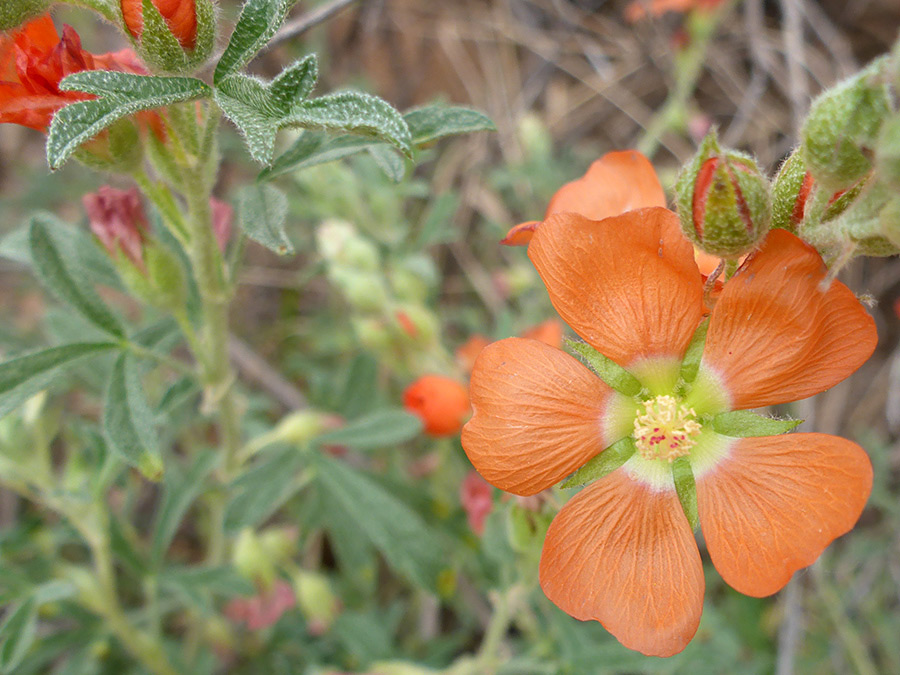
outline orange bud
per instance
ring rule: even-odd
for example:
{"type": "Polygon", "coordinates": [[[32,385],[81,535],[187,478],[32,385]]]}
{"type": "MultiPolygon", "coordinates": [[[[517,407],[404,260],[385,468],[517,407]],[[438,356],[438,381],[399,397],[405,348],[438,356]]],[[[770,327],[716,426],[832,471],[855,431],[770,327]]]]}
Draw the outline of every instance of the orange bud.
{"type": "MultiPolygon", "coordinates": [[[[197,31],[197,21],[195,0],[151,0],[154,6],[164,18],[169,29],[184,49],[193,49],[196,43],[197,31]]],[[[143,0],[121,0],[121,10],[128,31],[135,38],[139,40],[143,32],[143,0]]]]}
{"type": "Polygon", "coordinates": [[[424,375],[406,388],[403,395],[404,407],[410,412],[418,416],[423,420],[425,432],[433,437],[452,436],[459,432],[470,410],[467,388],[454,379],[439,375],[424,375]]]}

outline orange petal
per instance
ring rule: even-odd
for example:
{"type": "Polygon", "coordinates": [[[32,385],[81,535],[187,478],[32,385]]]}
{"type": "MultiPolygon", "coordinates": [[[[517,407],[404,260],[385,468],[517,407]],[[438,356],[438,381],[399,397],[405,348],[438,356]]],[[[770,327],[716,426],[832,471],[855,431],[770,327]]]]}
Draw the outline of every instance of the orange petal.
{"type": "Polygon", "coordinates": [[[529,244],[538,225],[540,225],[540,221],[527,221],[512,227],[507,233],[504,239],[499,242],[503,245],[512,246],[525,246],[529,244]]]}
{"type": "Polygon", "coordinates": [[[632,211],[598,222],[570,213],[551,216],[537,231],[529,249],[529,255],[548,289],[551,301],[560,315],[580,336],[605,355],[626,368],[635,359],[652,356],[670,356],[681,357],[702,317],[702,280],[693,256],[693,248],[681,233],[677,216],[666,209],[652,208],[632,211]]]}
{"type": "Polygon", "coordinates": [[[874,321],[854,295],[844,284],[834,281],[825,292],[819,287],[827,271],[818,253],[794,235],[780,229],[771,231],[760,250],[748,258],[732,279],[726,283],[711,316],[703,363],[721,377],[732,398],[732,409],[752,408],[802,399],[826,390],[846,378],[866,361],[876,347],[877,335],[874,321]]]}
{"type": "Polygon", "coordinates": [[[539,324],[523,332],[520,337],[537,340],[546,344],[552,347],[561,348],[563,337],[563,326],[558,320],[550,319],[539,324]]]}
{"type": "Polygon", "coordinates": [[[674,491],[658,491],[634,481],[621,469],[590,485],[564,506],[549,528],[544,545],[540,566],[540,583],[547,597],[567,613],[580,620],[597,620],[625,646],[648,655],[665,657],[681,652],[696,632],[702,611],[704,580],[700,557],[692,532],[674,491]]]}
{"type": "Polygon", "coordinates": [[[487,346],[477,358],[470,382],[470,394],[474,415],[462,430],[462,445],[475,468],[493,485],[518,495],[533,495],[558,482],[619,438],[605,439],[603,424],[605,404],[612,390],[574,358],[541,342],[519,338],[509,338],[487,346]]]}
{"type": "Polygon", "coordinates": [[[850,530],[859,518],[871,490],[873,469],[866,454],[856,443],[826,434],[804,433],[781,436],[742,439],[733,445],[730,455],[712,470],[697,479],[698,506],[702,529],[712,561],[726,582],[741,593],[756,597],[768,596],[780,590],[797,570],[812,564],[832,541],[850,530]]]}
{"type": "Polygon", "coordinates": [[[651,163],[645,156],[634,150],[609,152],[593,163],[583,177],[561,187],[553,196],[545,214],[545,219],[556,213],[577,213],[592,220],[600,220],[632,210],[654,206],[666,207],[665,195],[651,163]]]}

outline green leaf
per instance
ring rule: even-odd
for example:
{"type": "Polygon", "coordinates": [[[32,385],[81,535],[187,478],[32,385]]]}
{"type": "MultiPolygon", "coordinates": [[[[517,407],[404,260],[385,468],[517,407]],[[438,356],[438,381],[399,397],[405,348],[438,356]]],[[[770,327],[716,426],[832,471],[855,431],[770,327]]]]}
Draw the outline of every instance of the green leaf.
{"type": "Polygon", "coordinates": [[[781,419],[763,416],[744,410],[720,413],[712,419],[712,430],[722,435],[737,438],[767,436],[783,434],[792,430],[804,422],[801,420],[781,419]]]}
{"type": "Polygon", "coordinates": [[[156,516],[151,547],[151,558],[155,567],[160,564],[187,510],[199,495],[205,490],[207,478],[218,463],[219,454],[208,450],[199,454],[189,468],[183,473],[170,469],[166,474],[162,501],[156,516]]]}
{"type": "Polygon", "coordinates": [[[139,469],[148,480],[158,481],[163,476],[163,467],[153,413],[145,397],[137,363],[129,353],[122,353],[115,363],[105,398],[103,414],[103,428],[109,447],[131,465],[139,469]]]}
{"type": "Polygon", "coordinates": [[[464,107],[446,106],[434,104],[408,111],[404,114],[404,118],[409,128],[413,145],[421,145],[446,136],[482,131],[496,131],[496,127],[489,117],[478,111],[464,107]]]}
{"type": "Polygon", "coordinates": [[[240,595],[249,596],[256,592],[253,584],[239,574],[230,566],[221,567],[172,567],[159,574],[160,587],[180,596],[187,607],[198,609],[208,614],[214,612],[215,608],[209,599],[210,595],[228,598],[240,595]]]}
{"type": "Polygon", "coordinates": [[[26,654],[36,637],[37,619],[37,605],[33,597],[29,597],[27,600],[8,611],[0,627],[0,640],[4,640],[0,646],[0,667],[3,673],[13,673],[26,654]]]}
{"type": "Polygon", "coordinates": [[[641,390],[641,384],[633,375],[616,363],[595,349],[587,343],[566,339],[565,344],[568,349],[580,356],[595,373],[609,386],[626,396],[636,396],[641,390]]]}
{"type": "Polygon", "coordinates": [[[93,290],[83,284],[68,271],[63,256],[49,232],[45,220],[37,217],[31,220],[29,239],[31,256],[36,273],[47,288],[61,300],[69,304],[97,327],[119,338],[124,337],[125,332],[120,321],[102,301],[93,290]]]}
{"type": "Polygon", "coordinates": [[[394,446],[412,439],[419,435],[422,429],[422,422],[420,418],[401,409],[377,411],[354,421],[339,429],[333,430],[320,435],[314,441],[319,445],[343,445],[360,450],[367,450],[384,447],[394,446]]]}
{"type": "Polygon", "coordinates": [[[447,562],[442,543],[417,513],[372,479],[347,465],[320,454],[317,458],[319,482],[358,526],[358,534],[365,537],[380,551],[390,566],[421,587],[433,590],[437,588],[440,577],[445,576],[447,571],[447,562]]]}
{"type": "Polygon", "coordinates": [[[453,191],[447,191],[431,201],[422,222],[415,246],[415,250],[421,250],[430,245],[455,241],[460,235],[460,229],[452,226],[452,219],[458,208],[460,202],[458,194],[453,191]]]}
{"type": "Polygon", "coordinates": [[[0,417],[4,416],[33,395],[48,386],[59,376],[62,371],[75,365],[85,358],[117,348],[115,343],[98,342],[100,343],[77,343],[64,345],[20,356],[0,364],[0,417]]]}
{"type": "Polygon", "coordinates": [[[294,254],[294,248],[285,230],[289,202],[283,192],[270,184],[244,186],[237,194],[238,221],[247,236],[280,255],[294,254]]]}
{"type": "Polygon", "coordinates": [[[217,86],[224,78],[237,71],[249,62],[268,42],[274,35],[282,24],[288,12],[297,0],[246,0],[237,23],[227,46],[214,71],[214,82],[217,86]]]}
{"type": "Polygon", "coordinates": [[[625,463],[637,451],[633,437],[629,436],[618,441],[591,459],[561,484],[561,488],[573,488],[588,484],[611,473],[625,463]]]}
{"type": "Polygon", "coordinates": [[[410,147],[409,131],[400,113],[382,99],[362,93],[348,92],[304,100],[308,88],[301,63],[296,65],[297,73],[289,71],[270,83],[241,74],[232,75],[221,82],[215,92],[216,101],[224,112],[236,125],[242,133],[252,157],[260,163],[267,164],[271,161],[278,130],[285,127],[294,127],[359,135],[374,141],[387,141],[408,155],[410,147]],[[291,92],[299,97],[290,98],[291,92]]]}
{"type": "Polygon", "coordinates": [[[391,180],[396,183],[401,181],[405,175],[406,171],[406,165],[402,156],[390,147],[384,144],[372,144],[367,149],[368,152],[385,175],[391,180]]]}
{"type": "Polygon", "coordinates": [[[685,383],[691,383],[696,379],[699,369],[706,341],[706,337],[709,325],[709,320],[708,318],[700,323],[693,336],[687,348],[681,367],[680,374],[685,383]]]}
{"type": "Polygon", "coordinates": [[[231,484],[230,491],[232,498],[226,509],[225,520],[226,532],[233,533],[246,526],[255,527],[273,513],[305,485],[301,471],[305,464],[305,457],[295,446],[289,446],[278,451],[267,453],[265,457],[231,484]]]}
{"type": "Polygon", "coordinates": [[[672,465],[673,478],[678,498],[692,530],[697,530],[700,526],[696,486],[689,458],[686,455],[675,459],[672,465]]]}
{"type": "Polygon", "coordinates": [[[149,76],[113,71],[88,70],[68,75],[60,84],[60,89],[67,91],[78,91],[96,95],[101,98],[73,103],[59,110],[53,117],[47,143],[48,164],[53,169],[59,168],[80,146],[119,119],[141,111],[211,96],[211,89],[200,80],[194,78],[149,76]]]}
{"type": "Polygon", "coordinates": [[[311,54],[285,68],[270,84],[268,88],[271,103],[283,114],[288,114],[295,103],[308,97],[314,88],[318,79],[318,63],[315,55],[311,54]]]}
{"type": "Polygon", "coordinates": [[[262,181],[269,180],[286,173],[303,169],[344,158],[358,153],[379,143],[372,139],[356,136],[346,136],[330,137],[323,132],[311,131],[305,131],[290,148],[277,158],[259,174],[258,180],[262,181]]]}

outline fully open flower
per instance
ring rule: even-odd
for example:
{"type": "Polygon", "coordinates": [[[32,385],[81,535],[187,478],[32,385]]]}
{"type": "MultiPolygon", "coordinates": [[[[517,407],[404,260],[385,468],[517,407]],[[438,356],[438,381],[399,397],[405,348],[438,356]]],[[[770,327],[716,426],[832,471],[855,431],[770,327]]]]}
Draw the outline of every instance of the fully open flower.
{"type": "Polygon", "coordinates": [[[87,70],[113,70],[143,74],[147,73],[134,52],[128,49],[117,52],[98,55],[91,54],[83,49],[78,34],[69,26],[65,25],[60,38],[49,15],[45,14],[8,34],[0,36],[0,123],[12,123],[46,131],[55,112],[66,105],[94,97],[84,93],[59,90],[59,82],[68,75],[87,70]]]}
{"type": "Polygon", "coordinates": [[[493,485],[519,495],[532,495],[551,486],[592,460],[600,477],[565,505],[547,532],[540,568],[541,587],[553,602],[578,620],[598,620],[626,646],[650,655],[667,656],[681,651],[696,632],[702,608],[704,581],[700,557],[688,518],[690,498],[680,498],[675,486],[697,499],[699,522],[713,563],[726,582],[744,594],[761,597],[782,589],[795,571],[812,563],[832,540],[850,530],[859,517],[871,488],[871,464],[861,447],[847,440],[817,433],[754,437],[722,422],[735,417],[726,413],[806,398],[837,384],[860,366],[873,351],[877,338],[873,321],[849,289],[836,281],[823,290],[826,269],[816,251],[790,233],[776,229],[725,285],[710,317],[701,361],[691,344],[704,317],[703,284],[690,243],[680,234],[677,216],[664,208],[636,210],[597,222],[572,214],[553,215],[537,229],[528,251],[559,314],[598,354],[616,391],[570,355],[533,340],[510,338],[485,347],[475,364],[470,391],[474,415],[463,430],[462,443],[475,468],[493,485]]]}

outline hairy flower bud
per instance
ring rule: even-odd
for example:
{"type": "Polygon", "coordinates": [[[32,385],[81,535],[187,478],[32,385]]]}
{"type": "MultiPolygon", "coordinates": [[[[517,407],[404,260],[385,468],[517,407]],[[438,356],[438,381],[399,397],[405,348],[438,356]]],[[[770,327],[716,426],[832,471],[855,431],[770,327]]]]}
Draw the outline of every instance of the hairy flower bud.
{"type": "MultiPolygon", "coordinates": [[[[197,31],[197,18],[195,0],[151,0],[152,4],[163,18],[171,33],[185,49],[193,49],[196,43],[197,31]]],[[[136,39],[141,39],[144,29],[144,17],[143,0],[121,0],[121,7],[122,15],[129,33],[136,39]]]]}
{"type": "Polygon", "coordinates": [[[881,74],[884,59],[879,59],[858,74],[820,95],[813,103],[801,133],[801,147],[806,165],[816,181],[832,192],[844,189],[860,180],[872,167],[871,160],[879,131],[884,120],[890,114],[891,106],[888,91],[881,74]]]}
{"type": "Polygon", "coordinates": [[[405,409],[423,419],[425,433],[435,437],[452,436],[458,433],[470,411],[468,393],[464,385],[451,378],[439,375],[424,375],[408,386],[404,392],[403,399],[405,409]]]}
{"type": "Polygon", "coordinates": [[[186,72],[201,64],[210,54],[214,43],[215,31],[215,11],[211,0],[119,0],[125,28],[135,41],[142,57],[154,70],[169,72],[186,72]]]}
{"type": "Polygon", "coordinates": [[[751,156],[732,150],[721,150],[714,132],[707,136],[697,154],[682,172],[676,185],[676,200],[683,233],[704,252],[721,257],[736,258],[750,251],[764,238],[770,227],[772,214],[768,183],[751,156]]]}
{"type": "Polygon", "coordinates": [[[340,612],[340,601],[335,594],[327,577],[322,574],[304,570],[300,570],[293,576],[293,586],[298,606],[307,620],[310,633],[314,635],[321,635],[329,629],[340,612]]]}
{"type": "Polygon", "coordinates": [[[773,181],[772,196],[772,228],[780,228],[796,233],[798,227],[804,218],[807,204],[814,182],[812,175],[807,171],[801,151],[797,148],[783,163],[773,181]]]}
{"type": "Polygon", "coordinates": [[[0,5],[0,31],[6,31],[17,27],[29,20],[39,15],[47,9],[50,4],[50,0],[4,0],[0,5]]]}
{"type": "Polygon", "coordinates": [[[146,268],[143,253],[149,227],[138,189],[121,190],[108,186],[103,186],[96,192],[85,195],[82,199],[83,204],[89,218],[91,230],[114,259],[121,253],[136,267],[146,274],[146,268]]]}

